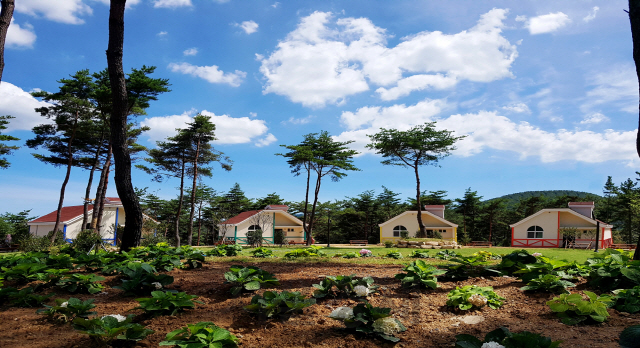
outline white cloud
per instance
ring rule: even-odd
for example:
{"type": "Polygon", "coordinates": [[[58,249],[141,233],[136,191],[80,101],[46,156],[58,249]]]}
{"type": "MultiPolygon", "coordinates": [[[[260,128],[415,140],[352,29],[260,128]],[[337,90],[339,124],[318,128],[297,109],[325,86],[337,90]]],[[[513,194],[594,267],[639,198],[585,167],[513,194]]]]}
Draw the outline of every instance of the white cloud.
{"type": "Polygon", "coordinates": [[[524,103],[520,102],[521,103],[513,103],[509,105],[505,106],[502,107],[502,109],[512,112],[517,113],[525,113],[530,114],[531,112],[530,108],[524,103]]]}
{"type": "Polygon", "coordinates": [[[250,117],[254,118],[257,117],[257,113],[255,112],[250,112],[249,115],[250,113],[250,117]]]}
{"type": "Polygon", "coordinates": [[[189,7],[193,6],[191,2],[191,0],[153,0],[154,6],[154,8],[170,8],[185,7],[189,7]]]}
{"type": "Polygon", "coordinates": [[[277,139],[273,134],[269,133],[263,138],[258,140],[254,145],[257,147],[264,147],[269,145],[276,141],[277,141],[277,139]]]}
{"type": "Polygon", "coordinates": [[[253,20],[249,21],[244,21],[240,24],[235,23],[235,26],[242,28],[245,32],[247,34],[251,34],[257,32],[259,25],[255,22],[253,20]]]}
{"type": "Polygon", "coordinates": [[[516,152],[522,160],[532,157],[546,163],[568,160],[591,163],[598,163],[610,160],[631,161],[637,157],[635,150],[635,139],[636,131],[621,131],[607,130],[599,133],[588,131],[570,131],[562,129],[550,132],[525,122],[516,123],[496,112],[483,111],[473,114],[453,115],[446,118],[438,117],[444,105],[442,100],[426,100],[413,105],[396,105],[389,107],[366,107],[358,109],[355,113],[345,111],[340,118],[348,130],[334,138],[341,141],[353,140],[357,142],[350,147],[363,152],[373,153],[364,146],[370,141],[366,134],[374,134],[381,128],[393,128],[403,130],[425,122],[436,121],[438,129],[446,129],[454,131],[456,135],[466,135],[467,137],[456,144],[457,148],[454,154],[460,156],[472,156],[489,149],[516,152]]]}
{"type": "MultiPolygon", "coordinates": [[[[218,140],[214,141],[215,144],[238,144],[255,142],[256,146],[265,146],[276,140],[274,136],[267,133],[268,129],[264,120],[251,119],[247,117],[234,118],[227,115],[217,115],[204,109],[201,114],[206,115],[211,117],[211,121],[216,125],[215,135],[218,140]]],[[[150,137],[150,141],[161,141],[176,134],[176,128],[187,128],[186,123],[192,121],[193,110],[180,115],[176,115],[160,117],[149,117],[140,122],[142,126],[148,126],[152,129],[144,134],[150,137]]]]}
{"type": "Polygon", "coordinates": [[[589,22],[594,19],[595,19],[598,11],[599,11],[599,7],[598,6],[594,6],[587,16],[586,15],[583,19],[584,22],[589,22]]]}
{"type": "Polygon", "coordinates": [[[604,122],[608,122],[610,119],[603,114],[601,113],[594,113],[589,115],[588,115],[579,123],[582,124],[588,124],[586,125],[593,124],[598,124],[604,122]]]}
{"type": "Polygon", "coordinates": [[[31,96],[31,94],[12,84],[3,80],[0,84],[0,115],[10,115],[15,117],[7,126],[7,130],[30,130],[37,125],[52,122],[35,111],[36,108],[52,105],[41,101],[31,96]]]}
{"type": "Polygon", "coordinates": [[[168,67],[171,71],[190,75],[201,78],[211,83],[218,83],[227,84],[231,86],[236,87],[240,85],[246,76],[246,72],[236,70],[234,73],[225,73],[217,68],[219,67],[215,65],[209,66],[197,66],[186,63],[170,63],[168,67]]]}
{"type": "Polygon", "coordinates": [[[310,115],[309,116],[302,118],[298,118],[290,117],[287,121],[283,121],[280,123],[285,124],[301,125],[310,123],[315,117],[316,116],[310,115]]]}
{"type": "Polygon", "coordinates": [[[188,50],[183,51],[183,55],[186,56],[194,56],[198,54],[198,49],[194,47],[195,48],[186,49],[188,50]]]}
{"type": "Polygon", "coordinates": [[[92,9],[81,0],[58,0],[54,1],[48,0],[21,0],[16,2],[15,7],[16,12],[25,14],[36,17],[43,17],[49,20],[69,24],[83,24],[84,20],[79,17],[92,14],[92,9]]]}
{"type": "Polygon", "coordinates": [[[34,43],[36,39],[36,35],[33,31],[33,27],[29,24],[25,24],[22,28],[17,22],[16,24],[13,17],[10,24],[8,29],[5,43],[8,48],[32,48],[34,43]]]}
{"type": "Polygon", "coordinates": [[[327,104],[339,104],[349,96],[369,90],[370,84],[381,86],[377,90],[382,100],[392,100],[406,95],[413,91],[429,88],[440,89],[450,88],[461,80],[487,82],[512,76],[509,69],[517,54],[515,46],[510,44],[501,34],[507,10],[495,9],[483,15],[473,28],[452,35],[439,32],[422,32],[405,38],[395,47],[388,48],[386,30],[376,26],[367,18],[341,18],[334,21],[332,13],[316,12],[301,19],[298,27],[287,36],[267,58],[257,56],[262,64],[260,69],[267,81],[263,93],[274,93],[288,97],[291,101],[314,107],[321,107],[327,104]]]}
{"type": "Polygon", "coordinates": [[[527,17],[523,15],[519,15],[514,19],[517,21],[521,22],[525,22],[527,19],[527,17]]]}
{"type": "MultiPolygon", "coordinates": [[[[131,8],[136,5],[138,4],[143,0],[127,0],[126,5],[126,9],[131,8]]],[[[105,5],[110,5],[110,0],[92,0],[90,1],[99,2],[105,5]]]]}
{"type": "Polygon", "coordinates": [[[596,106],[607,105],[626,112],[634,113],[638,113],[638,82],[634,67],[631,64],[614,66],[607,70],[593,75],[589,80],[589,84],[595,87],[587,92],[587,101],[581,106],[581,110],[586,113],[596,106]]]}
{"type": "Polygon", "coordinates": [[[157,34],[156,34],[157,36],[162,37],[166,36],[169,33],[166,31],[161,31],[157,34]]]}
{"type": "Polygon", "coordinates": [[[568,24],[572,20],[570,20],[569,16],[561,12],[557,12],[530,18],[525,26],[528,28],[529,32],[533,35],[554,32],[568,24]]]}
{"type": "Polygon", "coordinates": [[[275,3],[271,5],[271,7],[276,8],[280,5],[280,2],[275,2],[275,3]]]}

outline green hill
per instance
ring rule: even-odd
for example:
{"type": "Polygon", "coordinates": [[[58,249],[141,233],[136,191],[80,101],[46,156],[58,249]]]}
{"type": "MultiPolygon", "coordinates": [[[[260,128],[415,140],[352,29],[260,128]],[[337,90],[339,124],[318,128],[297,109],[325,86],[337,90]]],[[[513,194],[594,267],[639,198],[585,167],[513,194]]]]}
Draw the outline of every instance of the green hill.
{"type": "Polygon", "coordinates": [[[547,190],[543,191],[528,191],[510,194],[488,200],[489,201],[496,199],[504,199],[507,206],[512,206],[516,204],[520,201],[534,197],[543,197],[549,200],[553,200],[559,197],[567,196],[576,197],[580,201],[597,201],[603,198],[599,195],[587,192],[568,190],[547,190]]]}

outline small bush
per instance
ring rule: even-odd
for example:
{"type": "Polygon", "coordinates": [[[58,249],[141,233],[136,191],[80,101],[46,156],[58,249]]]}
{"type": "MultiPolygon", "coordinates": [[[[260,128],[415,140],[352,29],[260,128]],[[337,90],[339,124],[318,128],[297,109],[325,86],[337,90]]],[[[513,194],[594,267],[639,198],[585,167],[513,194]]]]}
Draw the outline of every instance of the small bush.
{"type": "Polygon", "coordinates": [[[285,244],[285,240],[286,240],[284,231],[280,230],[276,230],[274,234],[274,244],[278,245],[282,245],[285,244]]]}
{"type": "Polygon", "coordinates": [[[408,239],[409,237],[409,232],[407,230],[404,230],[400,231],[400,237],[403,239],[408,239]]]}
{"type": "Polygon", "coordinates": [[[403,257],[401,253],[397,250],[392,250],[383,255],[384,259],[385,258],[402,259],[403,257]]]}
{"type": "Polygon", "coordinates": [[[102,243],[102,237],[94,230],[87,229],[80,231],[76,237],[73,241],[73,248],[77,251],[84,252],[88,252],[94,245],[102,243]]]}
{"type": "Polygon", "coordinates": [[[244,307],[245,310],[264,318],[273,318],[288,319],[292,314],[301,313],[303,309],[316,303],[316,299],[307,299],[298,292],[293,292],[283,291],[279,293],[270,291],[265,291],[263,296],[257,295],[252,298],[250,305],[244,307]]]}
{"type": "Polygon", "coordinates": [[[386,240],[384,243],[385,248],[391,248],[395,246],[395,243],[394,242],[390,240],[386,240]]]}
{"type": "Polygon", "coordinates": [[[401,280],[403,287],[409,287],[420,286],[433,289],[438,288],[436,276],[446,273],[446,271],[438,269],[432,265],[427,264],[421,260],[416,260],[416,261],[404,267],[403,269],[406,273],[395,274],[395,278],[401,280]]]}
{"type": "Polygon", "coordinates": [[[273,252],[273,251],[264,247],[259,247],[250,252],[255,258],[267,258],[274,257],[273,252]]]}
{"type": "MultiPolygon", "coordinates": [[[[49,250],[50,244],[50,238],[43,236],[39,236],[29,235],[19,240],[19,250],[23,252],[44,252],[49,250]]],[[[63,233],[59,232],[59,236],[63,233]]]]}
{"type": "Polygon", "coordinates": [[[259,229],[252,231],[248,231],[246,234],[247,243],[253,247],[260,246],[262,245],[263,235],[263,231],[259,229]]]}
{"type": "Polygon", "coordinates": [[[505,298],[501,297],[494,292],[492,287],[479,287],[475,285],[466,285],[461,288],[457,287],[447,295],[448,299],[445,305],[452,307],[456,307],[461,310],[468,310],[474,308],[481,308],[486,305],[493,309],[496,309],[502,306],[505,298]]]}

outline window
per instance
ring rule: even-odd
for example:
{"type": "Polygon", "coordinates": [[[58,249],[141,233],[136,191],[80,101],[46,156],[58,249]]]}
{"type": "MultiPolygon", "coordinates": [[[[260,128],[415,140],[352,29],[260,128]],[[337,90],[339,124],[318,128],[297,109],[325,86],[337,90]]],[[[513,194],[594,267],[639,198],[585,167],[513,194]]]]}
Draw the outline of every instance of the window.
{"type": "Polygon", "coordinates": [[[256,225],[251,225],[248,229],[248,231],[252,231],[261,230],[260,226],[256,225]]]}
{"type": "Polygon", "coordinates": [[[527,238],[543,238],[543,229],[539,226],[534,226],[536,225],[529,227],[527,230],[527,238]]]}
{"type": "Polygon", "coordinates": [[[401,231],[407,231],[407,230],[404,226],[400,225],[393,228],[393,237],[400,237],[401,235],[401,231]]]}

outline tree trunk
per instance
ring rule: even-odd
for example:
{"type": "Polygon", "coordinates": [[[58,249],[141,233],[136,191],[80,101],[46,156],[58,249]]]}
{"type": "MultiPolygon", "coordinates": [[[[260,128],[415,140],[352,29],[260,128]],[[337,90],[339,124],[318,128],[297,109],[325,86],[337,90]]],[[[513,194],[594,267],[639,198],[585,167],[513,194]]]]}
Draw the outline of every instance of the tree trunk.
{"type": "Polygon", "coordinates": [[[11,21],[14,10],[14,0],[2,0],[0,3],[2,7],[0,13],[0,82],[2,81],[2,77],[5,64],[4,61],[4,52],[5,42],[7,34],[11,21]]]}
{"type": "MultiPolygon", "coordinates": [[[[631,26],[631,30],[633,46],[633,57],[636,69],[637,77],[640,83],[640,0],[629,0],[629,17],[631,26]]],[[[638,132],[636,140],[636,149],[639,156],[640,156],[640,113],[639,114],[638,132]]],[[[640,238],[638,238],[636,252],[635,250],[633,260],[640,260],[640,238]]],[[[640,104],[639,105],[639,112],[640,112],[640,104]]]]}
{"type": "Polygon", "coordinates": [[[423,237],[426,236],[426,233],[424,224],[422,220],[422,214],[421,216],[422,209],[420,197],[421,196],[420,185],[420,181],[418,169],[418,163],[416,162],[413,167],[415,172],[417,187],[416,185],[417,193],[416,199],[418,211],[417,216],[417,220],[419,227],[420,231],[420,235],[423,237]]]}
{"type": "Polygon", "coordinates": [[[308,202],[310,182],[311,164],[309,163],[305,165],[305,166],[307,170],[307,178],[306,185],[305,200],[303,214],[304,218],[303,219],[303,230],[305,231],[307,238],[306,243],[307,241],[307,245],[310,245],[310,232],[309,228],[310,224],[308,224],[309,219],[308,218],[308,202]]]}
{"type": "Polygon", "coordinates": [[[180,247],[180,239],[179,228],[180,218],[183,202],[184,180],[185,172],[185,168],[186,164],[185,163],[184,158],[182,158],[182,169],[181,176],[179,201],[178,210],[176,214],[175,229],[175,231],[176,247],[180,247]]]}
{"type": "Polygon", "coordinates": [[[197,187],[198,163],[198,159],[200,147],[200,138],[198,138],[196,145],[196,149],[195,156],[193,162],[193,180],[191,196],[191,203],[189,219],[188,236],[188,245],[192,245],[193,225],[193,221],[195,210],[195,200],[197,187]]]}
{"type": "Polygon", "coordinates": [[[112,152],[111,144],[109,144],[107,155],[105,162],[102,169],[100,181],[96,192],[96,196],[92,218],[91,226],[96,232],[96,233],[100,234],[104,205],[105,198],[108,184],[108,180],[110,172],[112,152]]]}
{"type": "Polygon", "coordinates": [[[197,242],[197,246],[200,246],[201,227],[202,225],[202,200],[201,200],[199,209],[198,214],[198,223],[199,221],[198,228],[198,233],[197,242]]]}
{"type": "MultiPolygon", "coordinates": [[[[101,232],[102,219],[104,215],[104,206],[106,198],[106,194],[108,186],[110,170],[110,166],[111,162],[109,158],[108,164],[106,168],[104,184],[101,188],[101,194],[100,192],[101,199],[98,205],[97,214],[97,226],[96,231],[99,236],[101,232]]],[[[116,238],[114,230],[114,243],[116,242],[115,238],[116,238]]]]}
{"type": "Polygon", "coordinates": [[[307,245],[311,245],[312,237],[311,233],[312,234],[314,222],[315,214],[316,207],[321,184],[321,173],[320,175],[321,169],[319,173],[318,171],[318,177],[316,181],[316,185],[314,193],[314,201],[312,206],[312,210],[310,220],[309,227],[309,231],[307,239],[307,245]]]}
{"type": "Polygon", "coordinates": [[[61,216],[61,211],[63,207],[64,196],[66,188],[67,183],[68,183],[73,162],[73,150],[72,146],[75,136],[79,114],[77,109],[72,132],[71,136],[69,140],[67,152],[67,169],[64,181],[61,188],[59,202],[57,211],[56,220],[54,227],[52,236],[50,242],[52,246],[55,241],[57,234],[60,222],[61,216]]]}
{"type": "Polygon", "coordinates": [[[115,167],[115,182],[117,191],[125,212],[126,220],[122,235],[121,251],[127,251],[139,245],[141,236],[142,222],[142,211],[131,181],[131,159],[127,143],[127,127],[128,99],[123,64],[124,18],[126,0],[111,0],[110,4],[108,49],[106,53],[107,57],[108,69],[112,94],[111,135],[115,167]]]}
{"type": "MultiPolygon", "coordinates": [[[[97,168],[99,164],[99,158],[101,151],[101,147],[104,137],[102,136],[100,140],[100,144],[96,151],[96,155],[94,159],[94,163],[90,171],[90,174],[85,194],[83,213],[83,218],[81,230],[87,229],[88,215],[88,207],[90,199],[90,192],[92,184],[94,173],[97,168]]],[[[94,211],[95,209],[95,201],[94,203],[94,211]]]]}

